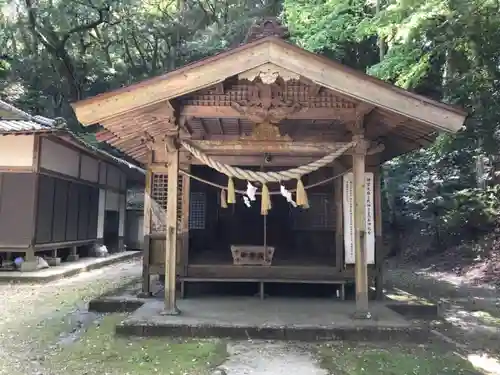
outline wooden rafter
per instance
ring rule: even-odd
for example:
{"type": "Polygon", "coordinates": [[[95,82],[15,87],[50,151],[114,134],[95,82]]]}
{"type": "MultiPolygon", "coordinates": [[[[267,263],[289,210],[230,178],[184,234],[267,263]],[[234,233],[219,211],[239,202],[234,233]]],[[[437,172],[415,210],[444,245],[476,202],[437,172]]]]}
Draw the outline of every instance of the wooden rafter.
{"type": "MultiPolygon", "coordinates": [[[[181,110],[181,115],[198,118],[237,118],[241,119],[247,117],[244,113],[230,106],[208,106],[186,105],[181,110]]],[[[288,119],[306,120],[319,119],[323,119],[327,120],[334,119],[344,120],[353,118],[355,114],[355,108],[305,108],[287,116],[288,119]]]]}
{"type": "Polygon", "coordinates": [[[255,68],[270,63],[304,77],[319,85],[340,93],[346,96],[407,117],[428,125],[438,130],[457,131],[463,126],[466,115],[463,111],[406,91],[348,68],[328,59],[310,53],[274,37],[268,37],[185,67],[169,74],[73,104],[79,120],[86,125],[100,122],[104,119],[166,101],[209,86],[222,82],[227,78],[255,68]]]}

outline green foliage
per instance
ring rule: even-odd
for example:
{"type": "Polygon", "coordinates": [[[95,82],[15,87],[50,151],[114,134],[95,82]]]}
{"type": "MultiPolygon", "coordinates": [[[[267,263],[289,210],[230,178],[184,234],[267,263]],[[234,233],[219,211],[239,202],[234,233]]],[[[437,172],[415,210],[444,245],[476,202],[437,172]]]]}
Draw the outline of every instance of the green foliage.
{"type": "Polygon", "coordinates": [[[297,43],[311,50],[326,54],[403,88],[440,100],[465,107],[470,114],[466,127],[455,136],[439,136],[434,146],[397,158],[384,166],[384,190],[391,229],[410,228],[417,222],[421,223],[427,232],[434,235],[438,246],[477,236],[479,232],[490,229],[498,213],[497,171],[500,107],[500,73],[498,55],[500,48],[500,20],[498,2],[490,0],[376,0],[371,2],[336,0],[285,0],[285,15],[292,28],[297,43]],[[352,54],[359,57],[353,62],[352,54]],[[363,60],[360,56],[372,56],[363,60]]]}
{"type": "Polygon", "coordinates": [[[49,116],[62,116],[68,119],[74,131],[82,131],[73,115],[70,102],[169,71],[185,64],[240,44],[254,19],[281,14],[291,32],[293,41],[306,49],[322,54],[399,86],[433,98],[465,107],[470,114],[466,127],[454,136],[440,135],[433,147],[400,157],[384,165],[384,191],[388,217],[393,229],[418,221],[439,241],[452,242],[488,226],[495,216],[497,204],[492,194],[498,181],[497,167],[500,132],[500,65],[498,55],[500,48],[500,15],[497,2],[492,0],[290,0],[78,0],[72,1],[24,0],[20,2],[0,1],[0,91],[3,98],[10,100],[27,110],[49,116]]]}

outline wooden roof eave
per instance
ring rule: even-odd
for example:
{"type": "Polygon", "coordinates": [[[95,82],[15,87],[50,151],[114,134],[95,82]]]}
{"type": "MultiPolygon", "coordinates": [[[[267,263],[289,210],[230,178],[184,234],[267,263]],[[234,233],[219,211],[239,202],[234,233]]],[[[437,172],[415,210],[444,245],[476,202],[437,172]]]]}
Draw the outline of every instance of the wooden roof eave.
{"type": "Polygon", "coordinates": [[[344,66],[336,62],[309,52],[274,37],[268,37],[186,66],[170,73],[72,104],[79,119],[82,123],[90,125],[143,107],[147,107],[165,101],[211,86],[226,79],[267,63],[271,63],[304,77],[315,83],[347,96],[431,126],[435,129],[450,132],[456,132],[462,127],[467,115],[464,111],[456,108],[412,93],[344,66]]]}

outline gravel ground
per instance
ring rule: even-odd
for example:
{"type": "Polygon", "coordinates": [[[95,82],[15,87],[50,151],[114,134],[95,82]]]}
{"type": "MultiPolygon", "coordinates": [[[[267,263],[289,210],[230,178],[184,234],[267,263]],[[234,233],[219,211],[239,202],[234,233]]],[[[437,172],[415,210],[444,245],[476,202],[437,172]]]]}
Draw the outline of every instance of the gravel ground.
{"type": "Polygon", "coordinates": [[[279,342],[253,341],[241,341],[228,344],[228,350],[229,358],[221,367],[226,371],[228,375],[246,375],[250,374],[255,375],[289,375],[293,374],[316,375],[328,375],[327,371],[321,368],[318,362],[311,353],[311,349],[306,346],[295,343],[279,342]]]}
{"type": "Polygon", "coordinates": [[[397,267],[393,264],[386,274],[386,283],[389,289],[394,287],[439,304],[440,312],[446,323],[435,328],[438,335],[443,335],[464,352],[472,363],[484,369],[486,373],[500,375],[500,313],[500,290],[489,285],[473,284],[465,277],[445,272],[435,272],[417,267],[397,267]]]}
{"type": "MultiPolygon", "coordinates": [[[[63,375],[50,371],[50,358],[58,358],[53,354],[62,347],[68,348],[73,342],[78,341],[86,328],[99,326],[103,316],[87,312],[87,304],[90,299],[137,283],[141,275],[141,259],[126,262],[86,273],[68,279],[41,285],[17,284],[0,284],[0,375],[63,375]]],[[[465,343],[477,347],[491,347],[499,326],[495,314],[486,318],[477,314],[479,310],[487,310],[479,307],[470,300],[478,291],[451,286],[449,281],[441,280],[409,270],[406,271],[389,272],[388,281],[394,285],[410,292],[427,291],[425,297],[434,300],[453,295],[444,315],[460,330],[451,335],[453,338],[462,337],[465,343]],[[475,329],[470,328],[472,318],[477,319],[475,329]],[[483,329],[479,334],[483,338],[478,340],[477,325],[483,329]],[[465,326],[463,315],[467,313],[468,327],[465,326]],[[490,337],[486,339],[485,326],[489,329],[490,337]],[[457,317],[462,314],[461,322],[457,324],[457,317]],[[461,312],[455,310],[458,304],[461,312]],[[474,336],[471,331],[476,331],[474,336]]],[[[318,362],[317,351],[311,348],[295,344],[257,341],[240,342],[227,342],[228,358],[223,366],[229,375],[238,375],[249,374],[253,375],[298,373],[306,375],[325,375],[333,372],[323,368],[321,361],[318,362]]],[[[493,311],[497,312],[495,293],[488,291],[482,296],[481,303],[487,301],[493,311]]],[[[347,349],[335,347],[336,358],[344,358],[347,349]]],[[[364,358],[366,350],[362,350],[348,361],[350,365],[357,357],[364,358]]],[[[404,361],[395,361],[400,366],[411,367],[406,357],[400,356],[404,361]]],[[[359,374],[355,371],[343,372],[335,368],[334,374],[339,373],[359,374]]],[[[376,363],[380,362],[379,357],[383,355],[377,352],[376,363]]]]}
{"type": "Polygon", "coordinates": [[[80,330],[100,317],[94,314],[90,314],[86,311],[88,301],[100,295],[123,287],[139,279],[142,271],[141,260],[136,259],[85,273],[74,277],[40,285],[30,284],[0,284],[0,374],[18,375],[26,375],[30,374],[45,375],[51,374],[44,367],[44,359],[54,348],[55,344],[69,342],[77,338],[80,330]]]}

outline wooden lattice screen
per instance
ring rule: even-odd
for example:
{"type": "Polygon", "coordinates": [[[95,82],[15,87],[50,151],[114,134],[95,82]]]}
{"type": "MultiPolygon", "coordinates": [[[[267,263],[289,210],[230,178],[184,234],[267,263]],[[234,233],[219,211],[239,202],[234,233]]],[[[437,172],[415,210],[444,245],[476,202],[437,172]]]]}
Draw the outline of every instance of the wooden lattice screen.
{"type": "Polygon", "coordinates": [[[189,229],[193,229],[204,230],[206,226],[206,194],[203,192],[192,192],[190,195],[190,202],[189,225],[189,229]]]}
{"type": "MultiPolygon", "coordinates": [[[[153,232],[166,232],[166,222],[165,224],[166,217],[167,199],[168,177],[167,173],[152,173],[151,190],[151,208],[152,212],[151,217],[151,227],[153,232]]],[[[179,175],[178,180],[178,191],[177,208],[178,212],[177,219],[177,224],[178,228],[181,228],[183,213],[182,200],[183,194],[184,180],[185,180],[183,176],[179,175]]]]}
{"type": "Polygon", "coordinates": [[[292,208],[291,212],[293,220],[293,226],[295,230],[333,230],[335,227],[335,203],[332,195],[321,193],[313,193],[308,196],[310,208],[304,210],[300,208],[292,208]]]}

